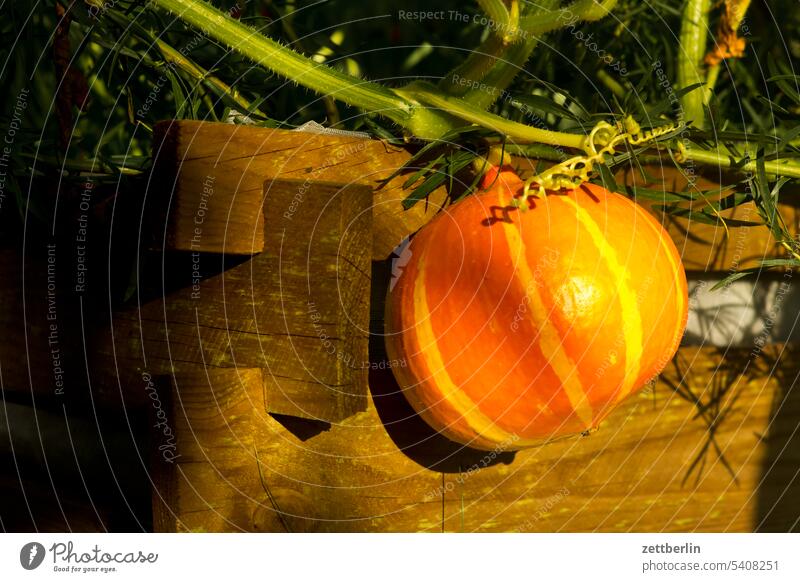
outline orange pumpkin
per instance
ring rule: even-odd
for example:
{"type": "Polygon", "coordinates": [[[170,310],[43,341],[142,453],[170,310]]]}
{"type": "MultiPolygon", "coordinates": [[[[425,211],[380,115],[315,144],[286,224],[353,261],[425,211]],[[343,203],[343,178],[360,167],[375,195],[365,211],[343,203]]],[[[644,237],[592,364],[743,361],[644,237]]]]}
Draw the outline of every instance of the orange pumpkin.
{"type": "Polygon", "coordinates": [[[483,181],[490,188],[455,204],[418,232],[403,255],[409,259],[387,295],[386,342],[389,357],[405,364],[392,369],[410,404],[433,428],[458,443],[481,449],[516,449],[538,444],[550,438],[583,432],[596,427],[619,402],[637,391],[665,367],[678,348],[688,315],[687,283],[676,246],[654,217],[629,199],[592,184],[528,199],[525,211],[511,203],[522,194],[522,182],[512,170],[492,168],[483,181]]]}

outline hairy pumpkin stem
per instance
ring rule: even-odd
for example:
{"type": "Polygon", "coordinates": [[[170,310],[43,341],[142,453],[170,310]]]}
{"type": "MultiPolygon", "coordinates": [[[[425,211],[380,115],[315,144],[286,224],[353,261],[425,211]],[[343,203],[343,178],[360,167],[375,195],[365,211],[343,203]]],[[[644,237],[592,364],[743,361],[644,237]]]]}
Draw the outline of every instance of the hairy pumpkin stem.
{"type": "Polygon", "coordinates": [[[544,12],[530,14],[521,19],[520,28],[529,34],[540,34],[581,21],[594,21],[602,19],[616,6],[618,0],[605,0],[601,2],[594,0],[576,0],[568,6],[544,12]]]}
{"type": "Polygon", "coordinates": [[[405,99],[398,93],[379,84],[348,75],[316,62],[265,36],[258,31],[228,16],[202,0],[152,0],[154,4],[170,11],[186,22],[204,31],[207,35],[235,51],[249,58],[259,65],[316,92],[389,119],[397,123],[421,139],[437,139],[461,124],[457,119],[424,107],[417,107],[405,99]]]}
{"type": "Polygon", "coordinates": [[[441,79],[438,84],[439,89],[450,95],[457,96],[462,96],[480,84],[482,80],[507,51],[508,47],[499,36],[491,34],[487,37],[477,49],[473,50],[465,60],[441,79]]]}
{"type": "Polygon", "coordinates": [[[430,106],[444,113],[474,124],[482,126],[504,134],[513,140],[519,142],[534,142],[572,148],[583,149],[586,137],[582,135],[559,132],[537,128],[509,120],[500,116],[489,113],[462,100],[439,94],[435,86],[422,82],[418,82],[397,91],[403,95],[421,104],[430,106]]]}
{"type": "Polygon", "coordinates": [[[505,53],[503,59],[497,59],[494,65],[486,75],[477,83],[472,84],[463,95],[463,99],[471,105],[483,110],[487,109],[506,94],[506,90],[518,74],[522,71],[525,64],[538,43],[539,39],[535,37],[530,37],[525,40],[511,45],[505,53]]]}
{"type": "Polygon", "coordinates": [[[409,121],[411,109],[405,101],[388,89],[379,84],[356,78],[315,62],[269,38],[250,27],[232,18],[202,0],[152,0],[154,4],[170,11],[180,18],[203,31],[209,36],[252,60],[259,65],[324,95],[329,95],[350,105],[380,114],[404,125],[409,121]]]}
{"type": "MultiPolygon", "coordinates": [[[[538,37],[522,29],[522,13],[515,17],[520,24],[515,28],[511,45],[496,35],[490,35],[478,51],[470,54],[462,65],[446,76],[440,84],[440,88],[451,94],[461,95],[468,103],[482,109],[487,109],[504,94],[506,89],[524,66],[539,41],[538,37]]],[[[545,14],[557,4],[557,0],[539,0],[533,8],[538,14],[545,14]]],[[[515,12],[520,12],[520,8],[512,3],[512,9],[509,16],[513,21],[515,12]]]]}
{"type": "Polygon", "coordinates": [[[516,41],[481,80],[462,95],[465,100],[476,107],[487,109],[499,99],[517,75],[521,71],[539,42],[541,35],[551,31],[571,25],[578,21],[597,20],[607,15],[612,8],[617,4],[617,0],[577,0],[565,8],[558,8],[558,2],[553,0],[540,0],[533,4],[534,8],[519,16],[519,26],[514,37],[516,41]]]}
{"type": "MultiPolygon", "coordinates": [[[[685,88],[697,84],[703,83],[705,76],[702,70],[702,65],[706,50],[708,27],[708,15],[710,8],[711,0],[687,0],[681,19],[680,44],[678,57],[677,80],[680,88],[685,88]]],[[[681,98],[681,102],[685,120],[693,122],[695,127],[701,129],[705,126],[704,97],[705,91],[698,89],[684,94],[681,98]]]]}
{"type": "Polygon", "coordinates": [[[494,33],[502,39],[507,34],[511,26],[511,20],[509,11],[503,0],[476,0],[483,11],[490,20],[492,24],[492,29],[494,33]]]}
{"type": "MultiPolygon", "coordinates": [[[[582,135],[546,130],[515,122],[484,111],[515,76],[518,69],[526,60],[537,40],[533,37],[511,46],[508,54],[513,58],[496,66],[485,76],[495,92],[483,91],[477,105],[469,100],[440,95],[435,86],[424,83],[415,83],[402,89],[390,90],[379,84],[361,80],[312,61],[221,12],[202,0],[153,0],[154,4],[170,11],[216,40],[254,61],[261,66],[320,93],[395,121],[421,139],[437,139],[451,130],[469,123],[497,131],[518,142],[544,144],[579,149],[585,149],[588,137],[582,135]]],[[[603,16],[616,1],[601,2],[578,0],[572,6],[579,7],[591,18],[603,16]]],[[[539,0],[548,9],[556,4],[556,0],[539,0]]]]}
{"type": "MultiPolygon", "coordinates": [[[[448,94],[462,96],[468,101],[485,109],[497,100],[523,66],[539,39],[531,39],[522,33],[520,27],[520,9],[518,0],[512,0],[510,12],[500,0],[499,1],[506,13],[500,16],[502,22],[495,20],[499,16],[491,16],[490,9],[499,12],[499,8],[492,9],[488,6],[481,5],[491,20],[490,26],[493,32],[482,43],[478,49],[471,52],[464,62],[443,77],[439,83],[439,88],[448,94]]],[[[555,4],[555,0],[541,0],[542,7],[546,8],[555,4]]]]}

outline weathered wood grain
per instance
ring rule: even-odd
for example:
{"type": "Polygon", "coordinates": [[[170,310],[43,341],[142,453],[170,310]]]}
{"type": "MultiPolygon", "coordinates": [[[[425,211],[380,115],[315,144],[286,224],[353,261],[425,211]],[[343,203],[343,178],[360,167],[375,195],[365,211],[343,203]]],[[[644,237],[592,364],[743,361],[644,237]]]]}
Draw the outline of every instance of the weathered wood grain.
{"type": "Polygon", "coordinates": [[[163,255],[154,269],[139,276],[145,286],[141,306],[116,311],[108,328],[94,331],[90,356],[93,371],[117,370],[136,386],[142,382],[130,378],[129,370],[156,375],[219,368],[263,368],[268,411],[330,422],[340,420],[366,407],[366,370],[362,364],[368,360],[371,219],[371,190],[363,186],[285,181],[274,180],[264,198],[266,229],[264,251],[251,257],[234,258],[230,256],[196,252],[163,255]],[[290,211],[300,188],[304,188],[302,208],[290,211]]]}
{"type": "MultiPolygon", "coordinates": [[[[370,208],[372,193],[369,188],[352,185],[298,182],[275,180],[268,184],[265,204],[266,254],[277,263],[270,292],[279,294],[280,306],[273,305],[272,317],[282,320],[283,331],[292,343],[299,343],[310,337],[317,347],[306,352],[299,351],[296,345],[276,353],[277,359],[264,373],[268,412],[329,421],[339,420],[366,408],[367,380],[365,364],[368,360],[370,257],[372,214],[370,208]],[[279,366],[280,359],[299,362],[303,369],[284,373],[279,366]],[[294,303],[301,297],[305,302],[294,303]],[[309,208],[298,208],[301,203],[309,208]]],[[[258,310],[259,315],[269,317],[269,312],[258,310]]],[[[237,365],[248,366],[246,360],[237,365]]],[[[277,345],[269,349],[282,349],[277,345]]]]}
{"type": "Polygon", "coordinates": [[[187,202],[186,198],[178,198],[179,206],[162,247],[166,251],[190,251],[222,253],[233,255],[250,255],[264,251],[264,227],[260,196],[251,198],[243,196],[226,199],[216,195],[209,203],[200,202],[200,207],[194,210],[198,218],[194,219],[183,213],[187,202]],[[208,216],[204,221],[201,234],[194,220],[199,220],[198,210],[201,214],[207,212],[208,216]]]}
{"type": "MultiPolygon", "coordinates": [[[[198,198],[210,176],[214,176],[215,197],[221,203],[213,210],[225,216],[233,208],[235,217],[242,217],[259,204],[265,183],[275,179],[360,185],[369,187],[375,191],[372,207],[374,228],[371,256],[382,261],[411,232],[415,231],[436,213],[447,197],[443,187],[432,193],[426,204],[419,204],[406,212],[400,204],[407,194],[402,188],[405,177],[399,176],[384,184],[388,177],[407,162],[410,156],[405,150],[376,140],[216,123],[189,121],[170,121],[156,125],[156,144],[163,144],[153,152],[159,164],[163,184],[180,204],[170,223],[176,245],[190,232],[198,198]]],[[[237,218],[236,224],[224,232],[226,248],[257,249],[259,241],[252,238],[253,229],[260,230],[250,221],[245,224],[237,218]]],[[[216,238],[214,247],[223,242],[216,238]]]]}
{"type": "MultiPolygon", "coordinates": [[[[178,202],[178,219],[170,230],[178,240],[191,234],[191,221],[208,177],[216,174],[217,213],[239,224],[260,201],[262,182],[276,177],[328,181],[352,181],[374,188],[374,216],[373,259],[382,261],[401,240],[418,229],[434,216],[446,199],[444,188],[437,189],[425,204],[418,204],[406,212],[399,203],[409,194],[402,187],[405,177],[399,176],[381,188],[381,181],[409,160],[409,153],[376,140],[310,134],[225,124],[181,121],[159,124],[157,133],[164,136],[164,146],[158,153],[167,169],[165,183],[174,183],[174,195],[178,202]]],[[[666,215],[654,210],[667,229],[681,252],[687,270],[723,272],[755,266],[759,259],[782,255],[767,229],[762,227],[737,227],[726,230],[722,223],[712,225],[666,215]]],[[[623,167],[616,174],[617,181],[630,186],[681,192],[687,187],[687,173],[666,164],[646,166],[649,179],[645,179],[638,167],[623,167]]],[[[224,233],[225,239],[213,244],[255,250],[260,241],[250,235],[261,230],[249,223],[244,229],[229,228],[224,233]]],[[[692,173],[693,190],[715,190],[728,176],[692,173]]],[[[759,222],[753,203],[720,212],[722,218],[759,222]]],[[[781,204],[781,213],[792,232],[797,232],[800,216],[795,206],[781,204]]],[[[516,160],[521,170],[531,172],[532,166],[528,160],[516,160]]],[[[705,210],[705,201],[693,202],[692,210],[705,210]]],[[[642,198],[641,203],[652,210],[653,202],[642,198]]]]}
{"type": "Polygon", "coordinates": [[[241,175],[226,172],[211,160],[206,160],[202,167],[204,175],[195,175],[192,187],[179,187],[183,161],[173,134],[167,130],[169,125],[161,124],[156,127],[153,148],[155,161],[152,186],[155,197],[150,206],[150,214],[157,217],[154,222],[160,225],[166,221],[166,227],[163,232],[146,233],[151,235],[154,248],[167,251],[171,250],[251,255],[264,250],[264,237],[263,188],[237,189],[241,175]]]}
{"type": "Polygon", "coordinates": [[[654,388],[629,399],[591,436],[574,438],[514,454],[464,450],[430,431],[410,410],[387,371],[370,373],[372,406],[327,430],[302,434],[265,413],[261,384],[255,372],[220,371],[210,380],[201,375],[179,376],[176,381],[182,407],[174,413],[180,456],[170,468],[173,486],[165,500],[178,531],[737,531],[799,529],[800,509],[795,499],[800,486],[793,477],[800,468],[799,435],[800,401],[795,383],[798,370],[797,352],[776,346],[759,355],[736,349],[724,356],[714,349],[686,348],[654,388]],[[779,453],[779,466],[769,465],[779,453]],[[780,361],[780,374],[772,367],[780,361]]]}

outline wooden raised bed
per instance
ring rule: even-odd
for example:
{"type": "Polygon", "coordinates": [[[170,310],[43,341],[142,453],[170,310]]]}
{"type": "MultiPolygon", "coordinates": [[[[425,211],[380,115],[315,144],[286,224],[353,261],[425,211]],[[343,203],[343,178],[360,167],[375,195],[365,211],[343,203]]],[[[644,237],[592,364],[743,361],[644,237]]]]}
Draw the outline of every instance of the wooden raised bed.
{"type": "MultiPolygon", "coordinates": [[[[65,349],[65,366],[87,368],[87,388],[98,402],[151,414],[150,461],[156,531],[737,531],[798,529],[800,515],[790,500],[798,494],[800,401],[797,395],[797,348],[774,344],[763,350],[684,347],[656,384],[622,405],[595,433],[519,453],[464,450],[434,433],[413,414],[394,381],[380,339],[383,295],[390,274],[390,250],[434,215],[446,198],[442,189],[407,212],[401,208],[403,176],[383,185],[381,181],[407,161],[409,153],[380,141],[197,122],[160,125],[155,150],[158,165],[144,203],[142,237],[137,254],[160,253],[157,268],[140,273],[139,306],[117,308],[85,333],[88,363],[74,344],[65,349]]],[[[775,250],[764,228],[737,229],[726,239],[723,228],[675,221],[668,225],[688,271],[723,272],[747,266],[775,250]]],[[[28,299],[30,317],[4,311],[0,349],[5,389],[53,395],[49,352],[32,348],[29,362],[14,361],[13,335],[27,326],[32,347],[44,348],[47,342],[45,296],[28,299]]],[[[21,305],[18,264],[47,261],[43,250],[23,259],[13,251],[0,252],[1,269],[12,277],[2,288],[4,305],[21,305]]],[[[726,214],[753,219],[756,212],[740,206],[726,214]]],[[[797,209],[782,207],[787,223],[797,226],[797,209]]],[[[664,168],[664,180],[680,181],[679,173],[664,168]]],[[[620,173],[617,178],[635,184],[636,175],[620,173]]],[[[41,268],[31,277],[46,287],[41,268]]],[[[71,320],[61,328],[81,329],[71,320]]],[[[714,187],[704,177],[699,187],[714,187]]]]}

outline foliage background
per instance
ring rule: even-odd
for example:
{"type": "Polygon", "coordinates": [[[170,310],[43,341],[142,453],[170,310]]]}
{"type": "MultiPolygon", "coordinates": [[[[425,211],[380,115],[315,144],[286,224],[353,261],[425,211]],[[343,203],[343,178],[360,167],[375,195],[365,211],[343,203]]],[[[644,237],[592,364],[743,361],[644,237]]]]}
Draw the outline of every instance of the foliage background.
{"type": "MultiPolygon", "coordinates": [[[[259,124],[290,128],[312,120],[347,129],[365,130],[382,137],[401,135],[399,129],[265,71],[147,2],[49,1],[2,3],[0,24],[6,42],[0,49],[0,78],[7,92],[2,108],[2,126],[10,124],[19,92],[30,91],[21,128],[15,140],[5,195],[14,197],[19,215],[46,218],[50,193],[41,184],[80,182],[90,175],[95,182],[109,182],[124,191],[147,167],[153,125],[160,119],[242,120],[230,111],[245,111],[259,124]]],[[[629,114],[652,126],[675,114],[653,68],[658,61],[674,86],[683,0],[620,0],[610,16],[595,22],[583,22],[546,35],[508,91],[513,98],[498,100],[493,111],[524,123],[584,133],[596,120],[629,114]],[[597,57],[600,48],[625,68],[606,65],[597,57]]],[[[472,18],[481,14],[477,3],[376,0],[372,2],[239,0],[215,2],[216,6],[296,50],[356,76],[399,87],[418,79],[436,81],[456,66],[492,31],[472,18]],[[449,14],[445,20],[411,20],[400,17],[400,12],[439,10],[449,14]],[[467,22],[451,18],[449,10],[460,13],[467,22]]],[[[795,68],[800,52],[800,12],[791,0],[755,0],[738,31],[748,41],[745,57],[725,61],[710,107],[712,121],[706,132],[692,132],[693,142],[712,148],[735,139],[755,145],[766,160],[773,154],[796,158],[800,99],[795,68]]],[[[744,203],[763,192],[774,196],[763,204],[764,220],[781,237],[791,236],[769,217],[783,185],[761,173],[748,179],[762,182],[744,194],[744,175],[725,178],[739,193],[724,204],[744,203]]],[[[685,215],[698,220],[715,221],[718,207],[685,215]]],[[[716,6],[708,25],[712,32],[721,11],[716,6]]],[[[694,200],[699,194],[685,193],[684,199],[694,200]]]]}

